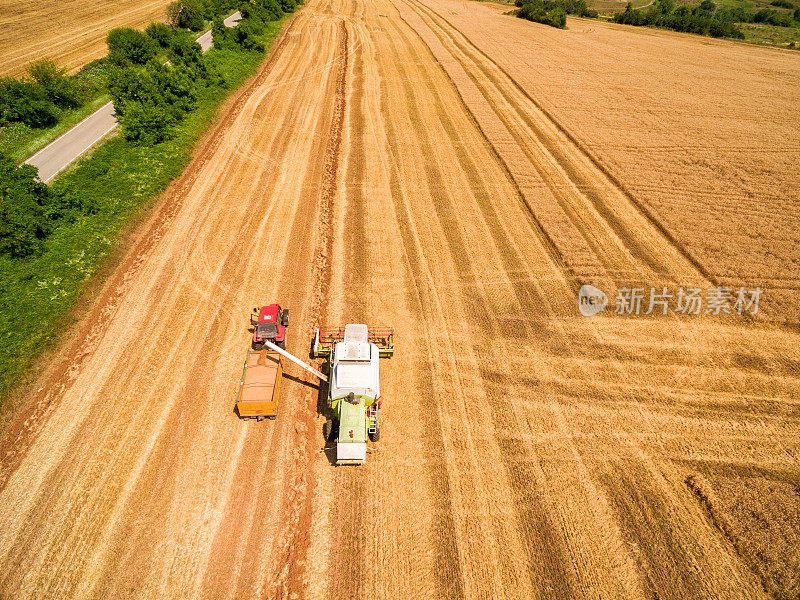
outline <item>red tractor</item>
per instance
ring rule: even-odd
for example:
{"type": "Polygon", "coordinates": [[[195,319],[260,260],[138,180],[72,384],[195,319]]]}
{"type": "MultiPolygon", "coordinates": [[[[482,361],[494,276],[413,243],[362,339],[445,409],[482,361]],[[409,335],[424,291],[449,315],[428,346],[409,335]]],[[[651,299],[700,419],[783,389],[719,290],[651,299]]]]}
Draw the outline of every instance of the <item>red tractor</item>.
{"type": "Polygon", "coordinates": [[[285,350],[285,338],[286,328],[289,323],[289,313],[288,309],[283,309],[276,303],[259,308],[254,308],[251,317],[251,323],[253,330],[252,346],[254,350],[261,350],[264,346],[264,340],[268,340],[285,350]]]}

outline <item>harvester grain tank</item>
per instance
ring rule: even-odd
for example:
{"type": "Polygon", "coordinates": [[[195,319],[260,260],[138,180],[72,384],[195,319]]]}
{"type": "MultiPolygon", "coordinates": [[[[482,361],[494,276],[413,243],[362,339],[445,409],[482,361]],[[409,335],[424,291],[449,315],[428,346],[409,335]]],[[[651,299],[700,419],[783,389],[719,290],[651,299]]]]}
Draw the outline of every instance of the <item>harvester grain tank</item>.
{"type": "Polygon", "coordinates": [[[365,324],[349,324],[341,328],[316,331],[312,356],[329,358],[328,404],[332,410],[334,419],[333,429],[339,431],[336,443],[336,464],[362,464],[366,460],[367,440],[378,441],[380,437],[380,384],[379,361],[380,357],[391,357],[394,352],[394,330],[387,328],[370,330],[365,324]]]}

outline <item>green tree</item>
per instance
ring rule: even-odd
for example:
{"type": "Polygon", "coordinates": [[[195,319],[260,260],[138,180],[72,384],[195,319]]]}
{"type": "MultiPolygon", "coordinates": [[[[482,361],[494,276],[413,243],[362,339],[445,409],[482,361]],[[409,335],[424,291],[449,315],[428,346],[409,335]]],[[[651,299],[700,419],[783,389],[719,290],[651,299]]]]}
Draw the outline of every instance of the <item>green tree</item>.
{"type": "Polygon", "coordinates": [[[551,10],[548,15],[550,20],[550,25],[554,27],[565,29],[566,27],[566,12],[561,6],[557,6],[557,7],[551,10]]]}
{"type": "Polygon", "coordinates": [[[533,0],[524,4],[517,13],[518,17],[559,28],[566,28],[566,11],[560,3],[553,2],[549,0],[533,0]]]}
{"type": "Polygon", "coordinates": [[[156,45],[153,39],[144,33],[132,28],[117,28],[111,30],[107,37],[107,44],[109,49],[108,58],[111,63],[121,65],[128,63],[143,65],[156,56],[156,45]]]}
{"type": "Polygon", "coordinates": [[[238,7],[246,21],[264,22],[275,21],[279,20],[284,13],[278,0],[244,0],[238,7]]]}
{"type": "Polygon", "coordinates": [[[196,81],[191,72],[183,65],[164,65],[152,60],[145,68],[131,66],[115,68],[109,78],[108,87],[126,139],[143,144],[155,144],[169,138],[172,125],[183,119],[187,113],[196,107],[197,96],[196,81]]]}
{"type": "Polygon", "coordinates": [[[57,122],[60,115],[59,109],[49,98],[45,89],[35,81],[19,80],[12,77],[0,78],[0,125],[21,122],[33,128],[42,128],[52,126],[57,122]]]}
{"type": "Polygon", "coordinates": [[[201,2],[197,0],[182,0],[177,22],[177,27],[198,31],[204,28],[204,8],[201,2]]]}
{"type": "Polygon", "coordinates": [[[51,196],[49,188],[44,184],[36,180],[37,169],[30,165],[23,165],[18,168],[8,156],[0,154],[0,253],[15,258],[22,258],[33,254],[41,250],[43,241],[52,230],[52,223],[48,220],[46,212],[51,196]]]}
{"type": "Polygon", "coordinates": [[[229,35],[229,28],[225,25],[222,16],[216,16],[212,22],[212,36],[214,47],[221,49],[226,47],[230,38],[229,35]]]}
{"type": "Polygon", "coordinates": [[[178,28],[179,19],[182,7],[182,3],[178,0],[169,3],[166,9],[166,23],[170,26],[174,28],[178,28]]]}
{"type": "Polygon", "coordinates": [[[142,101],[142,98],[148,94],[140,76],[141,70],[129,65],[127,66],[111,68],[108,73],[107,88],[112,98],[113,106],[118,117],[124,116],[127,111],[128,104],[142,101]]]}
{"type": "Polygon", "coordinates": [[[258,37],[260,32],[258,27],[249,21],[245,21],[231,31],[232,38],[235,43],[245,50],[260,52],[264,52],[265,48],[264,44],[258,37]]]}
{"type": "Polygon", "coordinates": [[[175,36],[171,42],[168,50],[168,54],[172,64],[186,71],[196,79],[206,79],[206,70],[203,61],[203,55],[201,46],[193,39],[182,35],[180,36],[175,36]]]}
{"type": "Polygon", "coordinates": [[[176,123],[175,119],[165,107],[148,101],[144,103],[132,103],[121,121],[122,132],[126,139],[135,143],[151,146],[169,139],[171,132],[171,127],[176,123]]]}
{"type": "Polygon", "coordinates": [[[28,71],[33,80],[43,88],[48,97],[53,103],[62,108],[74,108],[82,105],[81,90],[74,80],[66,75],[66,69],[60,68],[51,60],[44,60],[33,63],[28,67],[28,71]]]}
{"type": "Polygon", "coordinates": [[[157,45],[164,49],[168,48],[175,34],[175,30],[165,23],[152,22],[144,31],[157,45]]]}

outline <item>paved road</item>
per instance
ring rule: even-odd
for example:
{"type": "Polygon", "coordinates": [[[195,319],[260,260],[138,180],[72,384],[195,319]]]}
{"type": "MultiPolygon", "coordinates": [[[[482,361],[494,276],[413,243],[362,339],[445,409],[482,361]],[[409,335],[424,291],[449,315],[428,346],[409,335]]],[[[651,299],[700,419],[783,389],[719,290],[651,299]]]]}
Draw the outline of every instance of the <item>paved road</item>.
{"type": "MultiPolygon", "coordinates": [[[[208,51],[213,44],[211,30],[198,37],[197,41],[204,52],[208,51]]],[[[241,13],[237,11],[237,12],[231,15],[224,20],[224,24],[228,27],[235,27],[241,21],[242,17],[241,13]]]]}
{"type": "MultiPolygon", "coordinates": [[[[40,180],[46,183],[50,181],[67,166],[111,132],[118,124],[112,103],[110,101],[44,148],[29,158],[24,162],[37,167],[40,180]]],[[[210,30],[196,39],[205,53],[210,48],[213,42],[210,30]]],[[[241,19],[241,13],[237,12],[223,20],[226,26],[231,27],[237,26],[241,19]]]]}

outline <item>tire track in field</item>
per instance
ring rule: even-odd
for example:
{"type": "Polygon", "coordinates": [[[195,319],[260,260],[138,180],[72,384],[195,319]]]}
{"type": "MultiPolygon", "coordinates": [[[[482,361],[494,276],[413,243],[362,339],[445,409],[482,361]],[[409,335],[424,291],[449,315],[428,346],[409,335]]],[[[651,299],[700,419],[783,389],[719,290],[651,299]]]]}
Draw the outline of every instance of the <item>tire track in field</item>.
{"type": "MultiPolygon", "coordinates": [[[[552,507],[541,501],[549,497],[541,473],[525,467],[529,461],[521,460],[518,444],[504,444],[501,440],[499,447],[514,495],[518,519],[523,525],[523,534],[529,558],[546,556],[546,560],[528,561],[530,581],[553,597],[568,599],[575,597],[576,590],[571,589],[570,561],[565,541],[553,523],[552,507]]],[[[493,303],[478,292],[479,276],[473,271],[468,245],[461,236],[457,216],[458,212],[449,194],[437,194],[436,190],[443,189],[431,160],[425,167],[429,187],[435,196],[434,205],[441,229],[448,241],[450,257],[463,283],[459,299],[463,304],[467,318],[482,330],[477,339],[498,340],[502,329],[487,308],[493,303]]],[[[462,169],[466,173],[500,259],[508,270],[524,263],[499,228],[499,219],[491,206],[481,180],[475,176],[477,167],[460,146],[458,134],[446,113],[435,85],[425,73],[424,79],[427,87],[436,99],[434,103],[437,115],[451,139],[462,169]]],[[[493,391],[488,389],[485,381],[481,382],[483,395],[489,401],[494,428],[506,426],[503,419],[514,412],[507,400],[511,388],[503,380],[495,382],[493,391]]],[[[522,290],[518,279],[511,282],[521,311],[528,309],[544,316],[550,312],[537,289],[531,289],[529,281],[522,290]]],[[[421,140],[423,152],[426,156],[435,156],[412,90],[407,88],[406,97],[417,137],[421,140]]],[[[549,337],[541,326],[534,325],[534,331],[527,331],[525,336],[545,343],[549,337]]],[[[405,41],[417,63],[423,61],[401,29],[397,26],[397,32],[405,41]]],[[[472,356],[484,355],[484,347],[472,346],[472,356]]],[[[404,79],[409,80],[407,73],[399,66],[404,79]]],[[[523,312],[514,315],[523,323],[523,312]]]]}
{"type": "MultiPolygon", "coordinates": [[[[330,326],[348,323],[369,323],[366,303],[369,295],[367,276],[370,262],[369,247],[366,231],[365,213],[369,199],[366,195],[365,113],[363,104],[365,99],[365,48],[355,23],[357,6],[351,1],[343,27],[353,27],[351,50],[346,78],[349,89],[344,95],[348,129],[342,184],[339,188],[339,201],[345,205],[338,210],[343,213],[343,263],[340,268],[344,279],[343,290],[344,298],[343,313],[339,315],[340,322],[326,324],[330,326]]],[[[335,469],[333,497],[329,518],[334,527],[332,543],[335,548],[347,549],[343,552],[333,552],[329,555],[327,568],[329,575],[327,595],[331,599],[364,597],[372,583],[368,567],[370,526],[374,523],[370,482],[375,465],[371,463],[355,468],[344,467],[335,469]]]]}
{"type": "MultiPolygon", "coordinates": [[[[479,166],[466,150],[456,126],[445,109],[445,103],[427,70],[423,70],[422,78],[435,100],[434,106],[439,120],[450,140],[463,174],[467,179],[471,190],[504,268],[504,273],[515,273],[524,262],[513,246],[504,229],[504,221],[493,205],[491,199],[491,194],[482,178],[479,166]]],[[[557,284],[549,289],[550,295],[545,303],[545,293],[532,277],[524,278],[508,278],[522,311],[539,316],[543,321],[549,313],[551,306],[570,301],[568,292],[557,284]]],[[[549,265],[555,272],[562,271],[565,277],[564,283],[575,289],[575,282],[569,278],[569,270],[566,265],[550,252],[549,244],[543,242],[543,249],[548,252],[549,265]]],[[[466,242],[453,239],[455,245],[454,259],[457,264],[465,259],[466,242]]],[[[417,52],[404,32],[398,27],[397,32],[403,39],[417,62],[421,63],[423,59],[417,52]]],[[[480,278],[473,271],[465,281],[465,289],[475,288],[480,278]]],[[[526,319],[539,329],[537,337],[542,341],[549,338],[541,328],[543,324],[534,319],[526,319]]],[[[481,132],[482,139],[486,142],[486,148],[493,157],[498,158],[493,147],[481,132]]],[[[445,220],[454,222],[458,211],[454,205],[445,220]]],[[[455,236],[458,228],[442,227],[447,235],[455,236]]],[[[483,311],[492,304],[482,300],[479,305],[483,311]]],[[[418,135],[428,137],[423,127],[417,126],[418,135]]],[[[460,267],[471,270],[471,264],[467,261],[460,267]]],[[[435,59],[428,49],[428,58],[435,63],[435,59]]],[[[430,139],[425,142],[426,148],[431,149],[430,139]]],[[[523,199],[519,196],[520,206],[526,206],[523,199]]],[[[536,233],[535,223],[531,223],[531,230],[536,233]]],[[[413,107],[415,103],[412,96],[409,102],[413,107]]],[[[524,315],[516,315],[521,321],[524,315]]],[[[509,183],[515,181],[509,177],[509,183]]],[[[516,192],[519,187],[513,186],[516,192]]]]}
{"type": "MultiPolygon", "coordinates": [[[[336,193],[346,96],[346,81],[349,57],[348,33],[344,20],[340,20],[337,58],[338,68],[336,73],[330,129],[328,133],[319,199],[319,212],[313,268],[314,279],[310,318],[305,321],[311,323],[306,339],[310,339],[315,326],[326,319],[331,280],[331,260],[333,255],[332,210],[336,193]]],[[[285,551],[279,560],[276,571],[282,584],[279,595],[283,597],[302,597],[306,591],[304,578],[310,537],[314,483],[312,479],[313,465],[316,458],[316,428],[313,416],[316,412],[317,394],[307,393],[306,409],[301,416],[304,429],[297,432],[303,434],[301,462],[291,474],[289,487],[298,491],[297,495],[288,497],[286,508],[289,518],[285,520],[283,530],[278,537],[279,542],[284,540],[285,551]]]]}
{"type": "MultiPolygon", "coordinates": [[[[593,579],[573,567],[581,554],[591,554],[591,572],[615,573],[619,569],[630,574],[630,559],[624,552],[621,532],[616,528],[610,506],[598,498],[596,486],[586,476],[585,466],[580,469],[581,476],[569,481],[570,487],[588,500],[588,507],[613,549],[602,547],[573,554],[587,534],[591,519],[563,520],[566,516],[557,506],[558,500],[549,489],[551,474],[545,473],[536,456],[535,450],[514,435],[503,433],[498,441],[510,484],[515,494],[518,517],[526,540],[531,580],[545,595],[566,598],[579,597],[598,585],[593,579]],[[572,545],[561,534],[562,527],[572,528],[572,545]]],[[[502,377],[480,378],[479,385],[491,408],[488,413],[497,432],[525,431],[528,426],[538,427],[517,418],[514,403],[525,401],[515,390],[520,389],[516,370],[498,357],[515,355],[513,349],[503,339],[501,322],[488,310],[480,339],[492,340],[493,353],[487,353],[482,345],[472,345],[472,352],[483,372],[505,373],[502,377]]],[[[535,323],[523,318],[527,303],[525,296],[516,291],[517,305],[512,312],[526,331],[522,338],[551,347],[558,355],[568,350],[570,340],[559,334],[557,329],[552,333],[537,329],[535,323]],[[554,345],[547,343],[554,338],[554,345]]],[[[602,584],[608,592],[619,597],[638,587],[636,580],[605,576],[602,584]]],[[[490,296],[476,293],[478,285],[464,285],[460,287],[462,301],[487,307],[492,305],[490,296]]],[[[505,266],[522,264],[522,260],[502,237],[496,234],[491,235],[495,244],[506,256],[501,259],[505,266]]],[[[452,219],[441,220],[443,236],[450,239],[450,256],[456,265],[465,247],[453,242],[452,219]]],[[[494,221],[492,214],[481,207],[489,229],[494,221]]],[[[554,404],[555,421],[563,421],[561,410],[554,404]]],[[[460,157],[462,168],[474,170],[474,165],[460,157]]],[[[420,121],[419,115],[413,115],[413,99],[408,99],[412,112],[412,123],[420,121]]],[[[540,417],[545,421],[553,420],[547,409],[540,417]]],[[[445,128],[458,147],[458,139],[445,124],[445,128]]],[[[476,192],[475,199],[479,206],[485,195],[476,192]]],[[[574,445],[572,450],[578,463],[583,464],[574,445]]],[[[547,389],[541,387],[540,392],[546,396],[552,395],[547,389]]],[[[459,212],[467,208],[459,202],[459,212]]],[[[428,154],[430,150],[423,145],[423,153],[428,154]]],[[[441,120],[444,111],[437,110],[441,120]]],[[[514,289],[513,281],[509,281],[510,288],[514,289]]]]}
{"type": "Polygon", "coordinates": [[[598,232],[605,231],[605,242],[592,244],[599,256],[607,255],[611,248],[618,247],[621,254],[604,258],[612,276],[619,280],[619,273],[643,272],[651,283],[656,279],[670,281],[676,276],[691,280],[713,280],[708,273],[640,203],[567,131],[490,58],[479,50],[456,28],[434,10],[415,0],[407,0],[408,4],[424,21],[482,94],[534,167],[540,170],[567,213],[589,242],[598,232]],[[531,145],[537,145],[545,154],[532,154],[531,145]],[[587,209],[595,224],[586,223],[587,209]],[[513,113],[498,109],[504,105],[510,107],[513,113]]]}
{"type": "Polygon", "coordinates": [[[629,545],[635,548],[640,571],[646,582],[650,598],[667,600],[705,597],[708,591],[700,585],[693,562],[693,558],[671,527],[672,519],[667,513],[669,508],[652,488],[651,477],[641,465],[634,461],[616,462],[610,463],[599,479],[613,501],[629,545]],[[664,553],[662,548],[669,548],[672,552],[664,553]]]}
{"type": "MultiPolygon", "coordinates": [[[[447,459],[440,409],[437,405],[433,375],[437,370],[437,360],[433,352],[435,344],[426,337],[424,328],[413,332],[414,347],[423,349],[421,376],[416,378],[412,389],[420,391],[417,400],[424,416],[420,419],[426,476],[425,483],[432,506],[430,540],[435,550],[433,557],[432,574],[435,578],[436,598],[463,598],[466,591],[454,517],[452,478],[450,472],[452,466],[447,459]]],[[[413,223],[412,208],[401,181],[396,154],[398,140],[384,83],[381,87],[380,102],[381,123],[386,139],[388,187],[391,205],[394,211],[404,259],[407,263],[405,293],[411,313],[419,315],[421,323],[429,323],[433,320],[427,317],[438,303],[425,281],[431,279],[425,257],[420,253],[423,245],[413,223]]],[[[385,67],[378,63],[379,75],[384,82],[389,75],[385,67]]],[[[397,68],[401,62],[396,54],[391,66],[397,68]]]]}
{"type": "MultiPolygon", "coordinates": [[[[491,301],[478,293],[480,277],[473,270],[467,243],[462,236],[457,215],[461,212],[456,207],[441,178],[441,167],[437,163],[426,125],[413,90],[406,86],[406,102],[415,134],[421,145],[422,154],[431,158],[423,166],[428,186],[432,193],[434,208],[441,230],[448,242],[449,255],[462,282],[460,301],[468,318],[480,332],[475,338],[485,340],[495,340],[502,335],[500,323],[491,316],[491,301]]],[[[545,551],[549,559],[544,565],[531,563],[530,579],[543,589],[562,598],[572,598],[575,594],[570,588],[568,571],[569,557],[564,552],[566,545],[551,524],[552,516],[539,498],[531,494],[525,479],[515,476],[513,461],[519,459],[519,451],[500,444],[501,455],[511,476],[509,480],[515,492],[518,521],[531,525],[524,527],[522,532],[527,541],[529,558],[545,551]]],[[[499,218],[490,204],[488,194],[479,178],[468,174],[477,172],[477,166],[464,151],[454,126],[444,110],[441,97],[426,72],[421,78],[434,98],[434,110],[451,140],[458,161],[468,180],[501,262],[508,268],[514,268],[521,263],[521,259],[512,248],[498,224],[499,218]]],[[[533,281],[521,282],[517,280],[509,283],[522,310],[534,310],[543,315],[548,311],[533,281]]],[[[491,399],[492,414],[509,414],[513,408],[504,401],[507,389],[492,397],[484,388],[484,395],[491,399]]],[[[415,64],[424,64],[399,26],[395,31],[409,51],[415,64]]],[[[419,81],[418,77],[411,78],[403,66],[399,54],[395,48],[395,62],[402,81],[419,81]]],[[[541,341],[548,339],[543,329],[533,334],[541,341]]],[[[483,348],[477,346],[472,349],[474,357],[483,354],[483,348]]],[[[435,322],[429,322],[427,329],[435,327],[435,322]]],[[[523,315],[519,311],[516,316],[521,322],[523,315]]],[[[390,147],[397,146],[390,138],[390,147]]],[[[535,321],[531,326],[536,330],[538,326],[535,321]]],[[[506,547],[501,540],[498,545],[506,547]]]]}
{"type": "MultiPolygon", "coordinates": [[[[441,418],[432,380],[428,375],[435,372],[436,361],[430,350],[429,344],[420,343],[419,347],[426,349],[424,375],[416,380],[414,388],[422,391],[419,401],[425,416],[422,420],[423,438],[428,476],[426,481],[433,506],[431,537],[436,550],[433,570],[436,580],[437,598],[464,598],[464,584],[456,532],[451,487],[450,465],[444,453],[445,443],[441,418]]],[[[425,260],[420,251],[419,237],[413,227],[407,200],[404,195],[396,168],[389,173],[391,196],[396,215],[405,258],[409,265],[406,286],[408,303],[413,313],[421,315],[426,322],[432,322],[424,317],[435,304],[427,288],[422,282],[422,274],[427,272],[425,260]]],[[[385,119],[385,130],[390,149],[396,146],[396,135],[390,119],[385,119]]],[[[384,96],[382,102],[382,111],[387,113],[384,96]]]]}
{"type": "Polygon", "coordinates": [[[348,309],[356,312],[347,317],[361,324],[367,315],[363,301],[357,298],[356,293],[364,285],[369,263],[365,216],[367,198],[365,192],[366,181],[365,172],[366,157],[364,143],[366,117],[363,104],[365,94],[364,87],[365,74],[364,67],[364,46],[359,40],[353,44],[351,87],[348,103],[350,136],[344,181],[345,207],[344,238],[346,251],[344,271],[345,277],[345,293],[354,299],[359,300],[357,304],[348,303],[348,309]]]}
{"type": "MultiPolygon", "coordinates": [[[[463,63],[459,63],[471,81],[481,93],[486,106],[490,107],[504,130],[515,142],[526,161],[526,168],[536,172],[545,184],[577,235],[581,236],[591,250],[592,255],[598,257],[605,271],[613,281],[625,284],[646,281],[644,267],[634,261],[634,257],[622,247],[592,209],[581,199],[582,189],[550,159],[551,148],[545,146],[539,138],[533,138],[527,128],[522,128],[518,122],[509,115],[505,105],[509,99],[493,97],[463,63]]],[[[523,173],[513,160],[503,160],[512,178],[523,173]]],[[[423,21],[444,45],[448,41],[437,28],[423,17],[423,21]]],[[[409,5],[420,15],[416,5],[409,5]]],[[[531,208],[532,203],[526,199],[525,204],[531,208]]],[[[555,229],[551,218],[546,221],[555,229]]],[[[507,154],[498,149],[498,155],[507,154]]],[[[469,110],[462,95],[465,107],[469,110]]],[[[560,238],[563,245],[563,233],[560,238]]],[[[582,271],[585,278],[587,271],[582,271]]],[[[517,183],[518,188],[524,184],[517,183]]]]}
{"type": "MultiPolygon", "coordinates": [[[[242,491],[241,497],[233,490],[230,495],[232,501],[226,508],[226,521],[220,524],[218,535],[214,539],[203,586],[203,597],[221,598],[235,588],[237,595],[245,595],[257,585],[256,577],[260,555],[268,551],[263,548],[264,540],[268,538],[264,527],[269,521],[270,511],[277,508],[274,503],[256,502],[254,506],[243,506],[242,500],[274,496],[269,489],[276,466],[275,457],[280,455],[276,443],[286,443],[273,437],[266,453],[262,444],[246,444],[245,449],[248,453],[241,460],[234,485],[239,485],[242,491]],[[229,562],[239,540],[244,534],[248,538],[242,557],[241,576],[234,581],[229,562]],[[252,488],[253,478],[262,483],[258,494],[245,493],[246,488],[252,488]]],[[[310,263],[321,252],[312,253],[310,246],[311,240],[304,233],[315,228],[317,213],[305,210],[298,204],[295,208],[295,218],[300,217],[299,225],[296,221],[288,230],[293,233],[286,238],[295,249],[287,251],[282,272],[292,272],[298,256],[307,257],[310,263]]],[[[288,99],[286,105],[291,107],[281,124],[275,122],[274,127],[286,141],[267,153],[268,156],[288,156],[287,145],[294,131],[293,123],[300,121],[299,114],[313,110],[307,105],[310,99],[304,88],[299,85],[292,98],[288,99]]],[[[310,334],[308,330],[300,331],[292,329],[289,335],[294,347],[303,348],[310,334]]],[[[280,508],[284,513],[297,495],[292,488],[292,482],[287,482],[282,491],[283,504],[280,508]]],[[[315,65],[322,63],[324,48],[318,45],[314,54],[295,63],[315,65]]],[[[320,170],[310,168],[304,178],[303,189],[318,185],[320,170]]],[[[290,415],[286,405],[270,429],[278,429],[290,415]]],[[[313,156],[324,156],[326,141],[320,136],[313,156]]],[[[307,287],[314,287],[310,277],[312,272],[303,272],[302,277],[308,281],[307,287]]],[[[302,460],[291,468],[303,470],[302,460]]],[[[301,411],[308,410],[304,402],[300,402],[301,411]]],[[[300,393],[306,401],[307,390],[303,389],[300,393]]],[[[288,299],[284,293],[282,300],[285,306],[288,299]]],[[[297,322],[308,322],[308,317],[297,322]]],[[[318,121],[322,122],[323,116],[318,116],[318,121]]],[[[295,299],[294,305],[299,304],[299,299],[295,299]]]]}
{"type": "MultiPolygon", "coordinates": [[[[337,162],[336,176],[342,171],[344,181],[332,180],[331,206],[344,211],[343,243],[344,247],[343,265],[336,270],[342,274],[345,297],[359,301],[345,303],[345,314],[337,316],[348,322],[363,322],[365,315],[362,293],[367,265],[364,216],[364,153],[361,141],[363,134],[363,47],[358,39],[351,40],[349,25],[350,17],[345,16],[341,22],[341,38],[345,59],[341,65],[337,89],[337,99],[340,143],[344,141],[343,130],[347,123],[347,147],[337,155],[346,157],[341,163],[337,162]],[[344,201],[344,207],[338,207],[338,203],[344,201]]],[[[346,549],[345,553],[331,552],[328,558],[328,578],[326,596],[332,598],[354,598],[363,596],[366,557],[366,532],[364,528],[369,516],[364,507],[368,502],[367,468],[349,469],[345,468],[336,469],[333,479],[333,495],[329,519],[333,529],[331,542],[334,548],[346,549]]],[[[328,319],[320,325],[334,326],[327,314],[328,319]]]]}

